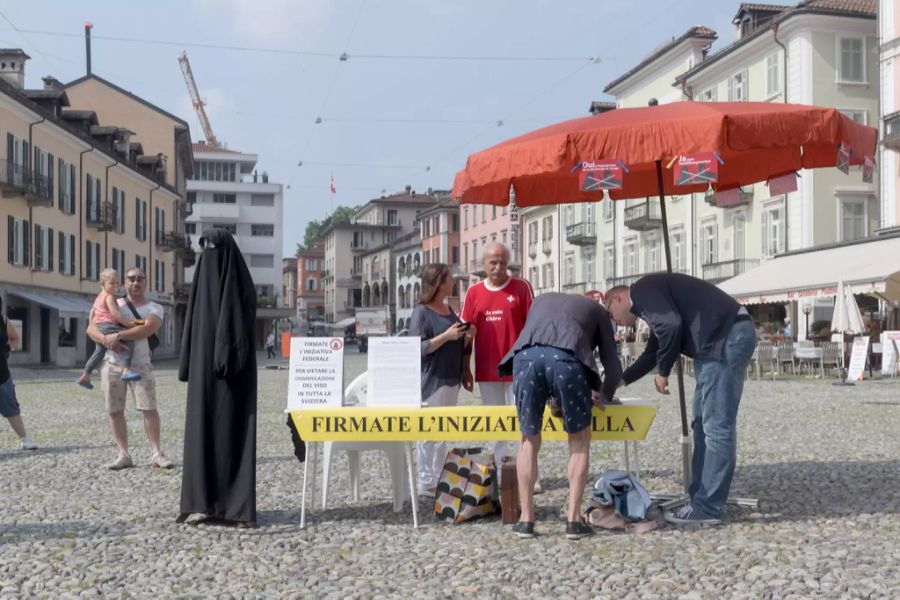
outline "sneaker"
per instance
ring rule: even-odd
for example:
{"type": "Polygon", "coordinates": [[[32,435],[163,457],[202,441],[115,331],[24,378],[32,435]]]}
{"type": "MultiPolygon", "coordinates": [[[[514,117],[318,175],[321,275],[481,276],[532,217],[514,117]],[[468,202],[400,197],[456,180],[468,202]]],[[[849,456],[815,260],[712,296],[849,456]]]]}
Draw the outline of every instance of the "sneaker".
{"type": "Polygon", "coordinates": [[[119,454],[116,459],[112,462],[106,465],[107,468],[114,471],[130,468],[134,466],[132,459],[129,454],[119,454]]]}
{"type": "Polygon", "coordinates": [[[150,461],[149,466],[156,468],[167,469],[172,468],[173,462],[169,459],[160,451],[153,454],[150,461]]]}
{"type": "Polygon", "coordinates": [[[79,385],[87,389],[92,390],[94,387],[90,381],[89,376],[83,375],[75,382],[79,385]]]}
{"type": "Polygon", "coordinates": [[[38,449],[38,445],[29,437],[31,436],[27,436],[21,439],[20,444],[21,450],[34,450],[38,449]]]}
{"type": "Polygon", "coordinates": [[[513,531],[520,539],[530,539],[535,537],[535,525],[534,521],[527,522],[523,521],[519,521],[513,527],[513,531]]]}
{"type": "Polygon", "coordinates": [[[543,489],[541,485],[540,480],[536,480],[533,489],[533,494],[537,495],[543,493],[543,489]]]}
{"type": "Polygon", "coordinates": [[[664,517],[667,522],[678,525],[694,524],[703,525],[718,525],[722,523],[722,519],[711,517],[707,517],[695,511],[692,506],[689,504],[672,511],[666,511],[664,517]]]}
{"type": "Polygon", "coordinates": [[[577,540],[589,536],[593,534],[593,529],[582,520],[576,521],[567,521],[565,532],[565,537],[570,540],[577,540]]]}

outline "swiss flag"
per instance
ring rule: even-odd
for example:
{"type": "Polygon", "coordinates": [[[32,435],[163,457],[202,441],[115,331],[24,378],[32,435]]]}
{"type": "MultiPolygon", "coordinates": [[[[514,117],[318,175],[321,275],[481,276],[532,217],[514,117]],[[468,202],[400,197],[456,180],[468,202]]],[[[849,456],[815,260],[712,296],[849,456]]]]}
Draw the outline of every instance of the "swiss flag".
{"type": "Polygon", "coordinates": [[[331,177],[330,188],[330,192],[332,193],[336,193],[336,190],[334,182],[333,175],[331,177]]]}

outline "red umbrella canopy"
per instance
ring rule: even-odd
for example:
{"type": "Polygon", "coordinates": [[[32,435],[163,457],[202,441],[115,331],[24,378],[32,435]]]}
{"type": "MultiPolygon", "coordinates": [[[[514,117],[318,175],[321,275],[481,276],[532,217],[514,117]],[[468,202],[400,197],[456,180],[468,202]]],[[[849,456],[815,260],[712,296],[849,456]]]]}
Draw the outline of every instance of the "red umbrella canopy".
{"type": "MultiPolygon", "coordinates": [[[[603,191],[580,191],[578,165],[587,161],[620,161],[624,166],[620,189],[608,191],[613,200],[658,195],[657,160],[665,167],[677,156],[715,151],[719,158],[717,190],[728,190],[804,169],[836,166],[840,144],[849,150],[849,164],[862,164],[865,157],[875,158],[876,129],[859,124],[833,108],[753,102],[716,103],[680,102],[664,105],[614,110],[598,115],[566,121],[530,132],[469,156],[466,168],[457,174],[452,195],[465,203],[504,205],[509,202],[509,187],[514,186],[517,206],[525,206],[601,200],[603,191]]],[[[664,194],[683,194],[706,191],[709,184],[675,185],[672,170],[663,170],[664,194]]]]}

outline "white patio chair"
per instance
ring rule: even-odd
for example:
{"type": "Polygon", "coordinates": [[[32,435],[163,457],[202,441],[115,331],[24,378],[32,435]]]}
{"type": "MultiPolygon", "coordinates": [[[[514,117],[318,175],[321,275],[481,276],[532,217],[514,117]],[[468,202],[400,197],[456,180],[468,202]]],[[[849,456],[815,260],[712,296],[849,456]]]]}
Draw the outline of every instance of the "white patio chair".
{"type": "MultiPolygon", "coordinates": [[[[342,451],[347,454],[352,498],[354,502],[359,500],[360,452],[378,450],[386,454],[390,465],[393,506],[394,512],[402,512],[403,503],[409,498],[409,491],[406,460],[403,442],[351,442],[336,441],[324,443],[323,463],[322,508],[326,508],[328,493],[330,471],[335,453],[342,451]]],[[[351,382],[344,391],[344,401],[346,405],[366,405],[367,372],[364,372],[351,382]]]]}
{"type": "Polygon", "coordinates": [[[796,366],[793,349],[793,344],[789,342],[785,341],[777,346],[777,366],[784,369],[786,375],[788,364],[790,367],[792,375],[796,375],[796,366]]]}
{"type": "Polygon", "coordinates": [[[778,371],[778,367],[776,361],[776,356],[775,347],[770,342],[762,342],[758,344],[756,352],[756,364],[757,380],[761,379],[763,371],[768,368],[772,375],[773,382],[775,379],[778,371]]]}
{"type": "MultiPolygon", "coordinates": [[[[824,369],[829,369],[834,368],[840,370],[841,362],[842,342],[826,342],[822,344],[823,354],[822,365],[824,369]]],[[[841,376],[839,372],[837,376],[841,376]]]]}

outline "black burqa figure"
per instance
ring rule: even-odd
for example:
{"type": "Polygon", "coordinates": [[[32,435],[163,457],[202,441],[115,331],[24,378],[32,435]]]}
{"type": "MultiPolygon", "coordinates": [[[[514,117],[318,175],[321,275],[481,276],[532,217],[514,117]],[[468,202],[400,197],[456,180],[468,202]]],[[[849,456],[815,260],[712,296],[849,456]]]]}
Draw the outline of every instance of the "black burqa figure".
{"type": "Polygon", "coordinates": [[[183,522],[190,514],[203,514],[207,519],[241,526],[255,523],[257,371],[254,343],[256,303],[256,290],[246,263],[231,234],[221,229],[208,229],[200,239],[201,252],[197,262],[185,321],[178,376],[188,384],[184,447],[184,462],[179,522],[183,522]]]}

